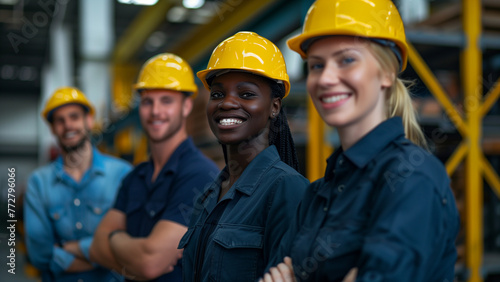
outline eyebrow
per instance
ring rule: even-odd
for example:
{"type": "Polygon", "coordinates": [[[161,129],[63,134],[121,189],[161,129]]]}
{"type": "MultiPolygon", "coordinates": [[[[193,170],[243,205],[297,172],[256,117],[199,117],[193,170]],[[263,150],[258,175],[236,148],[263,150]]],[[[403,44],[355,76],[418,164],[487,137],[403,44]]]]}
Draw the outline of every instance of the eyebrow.
{"type": "MultiPolygon", "coordinates": [[[[250,85],[251,87],[252,85],[260,89],[260,86],[256,83],[249,81],[241,81],[236,85],[238,89],[244,86],[250,85]]],[[[223,84],[219,82],[215,83],[212,83],[211,89],[212,88],[215,86],[217,86],[223,88],[223,84]]]]}
{"type": "MultiPolygon", "coordinates": [[[[343,53],[351,51],[356,49],[352,47],[347,47],[347,48],[339,50],[331,54],[330,55],[330,56],[335,57],[341,55],[343,53]]],[[[316,59],[323,59],[323,57],[318,55],[313,55],[315,54],[308,56],[308,60],[309,58],[316,59]]]]}

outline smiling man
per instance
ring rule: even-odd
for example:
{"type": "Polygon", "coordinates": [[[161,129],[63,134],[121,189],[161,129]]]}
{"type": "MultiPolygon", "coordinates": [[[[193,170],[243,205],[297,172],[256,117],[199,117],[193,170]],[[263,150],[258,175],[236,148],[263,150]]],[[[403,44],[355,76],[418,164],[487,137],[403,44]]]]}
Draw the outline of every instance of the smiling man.
{"type": "Polygon", "coordinates": [[[139,76],[138,82],[134,87],[140,95],[139,116],[143,129],[149,140],[150,160],[137,166],[125,179],[119,192],[114,208],[109,211],[96,231],[90,254],[92,260],[104,266],[117,271],[126,276],[129,281],[139,280],[164,281],[182,281],[181,265],[177,262],[181,255],[177,248],[181,238],[187,230],[188,221],[196,196],[204,190],[206,185],[212,182],[219,170],[214,163],[204,156],[194,145],[186,130],[186,120],[192,109],[193,99],[197,92],[191,67],[181,58],[172,54],[161,54],[152,58],[145,63],[139,76]]]}
{"type": "Polygon", "coordinates": [[[61,156],[52,163],[37,170],[30,176],[24,204],[26,239],[29,257],[34,266],[42,271],[42,281],[121,281],[121,277],[104,268],[89,263],[89,249],[92,242],[94,232],[103,216],[112,205],[122,179],[131,169],[131,165],[122,160],[102,154],[92,146],[89,137],[93,122],[94,109],[81,91],[72,87],[64,87],[56,90],[47,102],[41,116],[46,119],[61,149],[61,156]]]}

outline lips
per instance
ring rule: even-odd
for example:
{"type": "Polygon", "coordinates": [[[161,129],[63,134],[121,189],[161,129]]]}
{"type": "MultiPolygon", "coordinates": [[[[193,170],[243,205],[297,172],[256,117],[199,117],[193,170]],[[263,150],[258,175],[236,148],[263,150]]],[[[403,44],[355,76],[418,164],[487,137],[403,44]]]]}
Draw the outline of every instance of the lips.
{"type": "Polygon", "coordinates": [[[234,115],[226,116],[228,115],[219,115],[214,118],[219,127],[225,128],[226,127],[232,127],[237,126],[245,122],[247,119],[243,117],[234,115]]]}
{"type": "Polygon", "coordinates": [[[243,120],[236,118],[225,118],[220,120],[219,119],[219,124],[222,125],[229,125],[240,124],[244,121],[243,120]]]}
{"type": "Polygon", "coordinates": [[[347,93],[335,93],[333,94],[324,94],[319,96],[319,101],[320,101],[323,108],[328,109],[332,109],[340,106],[347,102],[351,96],[351,94],[347,93]]]}

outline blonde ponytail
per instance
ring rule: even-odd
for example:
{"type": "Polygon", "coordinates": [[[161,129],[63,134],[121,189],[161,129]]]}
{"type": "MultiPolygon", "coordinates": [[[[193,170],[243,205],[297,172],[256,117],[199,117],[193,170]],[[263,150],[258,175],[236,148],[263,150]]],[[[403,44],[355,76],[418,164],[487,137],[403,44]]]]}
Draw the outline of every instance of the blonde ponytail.
{"type": "Polygon", "coordinates": [[[424,135],[417,121],[417,118],[407,86],[404,84],[409,82],[398,78],[396,78],[395,85],[390,88],[388,95],[389,95],[387,105],[388,117],[400,116],[402,119],[407,140],[408,139],[417,145],[427,149],[427,143],[424,135]]]}
{"type": "MultiPolygon", "coordinates": [[[[386,106],[388,118],[398,116],[402,118],[406,138],[421,147],[428,149],[427,143],[424,135],[417,121],[416,113],[412,103],[411,97],[406,84],[411,84],[411,81],[404,81],[395,75],[394,76],[394,83],[387,91],[387,101],[386,106]]],[[[395,55],[389,48],[373,42],[369,42],[374,55],[379,63],[382,70],[383,71],[395,74],[398,72],[399,64],[395,55]]]]}

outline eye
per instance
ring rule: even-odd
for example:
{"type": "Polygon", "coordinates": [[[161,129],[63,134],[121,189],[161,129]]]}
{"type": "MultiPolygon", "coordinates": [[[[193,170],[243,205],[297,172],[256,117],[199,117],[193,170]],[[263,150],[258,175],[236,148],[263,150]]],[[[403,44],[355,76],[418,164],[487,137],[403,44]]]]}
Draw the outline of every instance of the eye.
{"type": "Polygon", "coordinates": [[[324,64],[319,62],[310,62],[309,61],[308,66],[309,71],[319,70],[324,68],[324,64]]]}
{"type": "Polygon", "coordinates": [[[248,98],[246,99],[251,98],[257,96],[255,93],[249,92],[244,92],[240,94],[240,97],[244,98],[248,98]]]}
{"type": "Polygon", "coordinates": [[[210,94],[210,98],[211,100],[215,99],[219,99],[224,97],[224,96],[221,92],[217,91],[212,91],[210,94]]]}
{"type": "Polygon", "coordinates": [[[354,57],[350,56],[343,56],[340,60],[340,64],[343,65],[347,65],[352,63],[356,61],[354,57]]]}
{"type": "Polygon", "coordinates": [[[144,106],[153,104],[150,102],[152,101],[148,99],[144,99],[140,101],[140,104],[144,106]]]}

